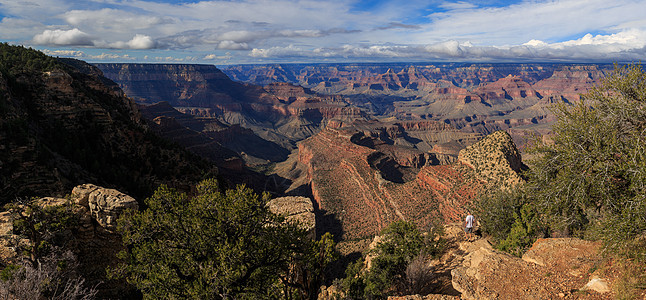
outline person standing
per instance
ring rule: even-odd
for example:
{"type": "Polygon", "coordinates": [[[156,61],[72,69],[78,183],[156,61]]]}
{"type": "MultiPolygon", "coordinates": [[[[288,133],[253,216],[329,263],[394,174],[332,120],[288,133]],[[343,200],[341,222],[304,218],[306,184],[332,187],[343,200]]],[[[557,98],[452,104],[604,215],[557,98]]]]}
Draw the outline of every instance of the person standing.
{"type": "Polygon", "coordinates": [[[465,220],[465,236],[469,242],[472,238],[473,234],[473,228],[474,222],[475,220],[473,215],[469,212],[465,220]]]}

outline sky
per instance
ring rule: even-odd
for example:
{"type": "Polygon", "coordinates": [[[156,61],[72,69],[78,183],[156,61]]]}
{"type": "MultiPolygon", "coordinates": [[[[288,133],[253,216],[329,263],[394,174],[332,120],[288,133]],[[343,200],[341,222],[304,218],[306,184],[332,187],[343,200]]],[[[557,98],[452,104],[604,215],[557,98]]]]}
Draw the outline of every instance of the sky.
{"type": "Polygon", "coordinates": [[[207,1],[157,0],[0,0],[0,41],[34,48],[53,56],[78,58],[90,62],[195,63],[223,65],[235,64],[355,62],[531,62],[637,62],[646,59],[646,0],[547,0],[507,1],[497,0],[433,1],[336,0],[324,1],[281,0],[229,0],[207,1]]]}

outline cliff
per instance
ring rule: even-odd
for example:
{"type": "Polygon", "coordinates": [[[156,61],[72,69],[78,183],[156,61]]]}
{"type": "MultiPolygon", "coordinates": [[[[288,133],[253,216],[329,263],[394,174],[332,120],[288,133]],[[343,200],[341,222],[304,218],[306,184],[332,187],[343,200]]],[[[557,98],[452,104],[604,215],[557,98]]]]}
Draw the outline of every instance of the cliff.
{"type": "Polygon", "coordinates": [[[244,82],[266,84],[282,80],[309,88],[316,92],[324,94],[339,94],[349,98],[352,103],[378,117],[391,117],[400,120],[425,120],[444,121],[463,131],[487,134],[499,130],[509,130],[517,142],[524,143],[523,136],[544,133],[543,127],[552,123],[554,118],[548,106],[555,102],[570,102],[578,100],[580,93],[584,93],[597,83],[613,66],[606,64],[485,64],[457,63],[423,64],[419,63],[393,63],[367,64],[323,64],[311,65],[293,64],[271,65],[239,65],[229,66],[222,70],[232,78],[244,82]]]}
{"type": "Polygon", "coordinates": [[[206,173],[217,174],[216,167],[176,146],[170,144],[151,133],[144,124],[133,101],[125,96],[113,82],[100,76],[101,71],[80,61],[64,60],[67,64],[36,51],[2,44],[0,48],[4,59],[0,60],[0,155],[0,202],[4,203],[16,198],[48,195],[62,196],[76,185],[90,181],[111,187],[117,187],[137,197],[148,195],[154,188],[163,183],[178,187],[186,186],[206,173]]]}
{"type": "MultiPolygon", "coordinates": [[[[285,83],[273,83],[263,87],[254,85],[244,84],[230,80],[224,73],[214,66],[204,65],[148,64],[96,64],[107,76],[119,84],[129,96],[133,97],[138,103],[146,105],[162,101],[167,102],[181,112],[201,118],[212,118],[228,125],[238,125],[250,129],[259,137],[289,150],[295,148],[295,143],[316,133],[331,119],[350,120],[367,117],[363,111],[350,105],[344,98],[337,96],[322,96],[308,89],[285,83]]],[[[243,150],[238,146],[240,155],[243,150]]]]}
{"type": "MultiPolygon", "coordinates": [[[[393,140],[405,136],[405,132],[397,131],[403,127],[394,125],[379,128],[385,124],[364,124],[360,122],[354,126],[335,128],[329,127],[299,144],[298,160],[304,167],[313,198],[320,210],[338,221],[337,228],[324,228],[342,234],[343,239],[349,240],[372,237],[391,222],[397,220],[409,220],[425,229],[435,217],[441,218],[448,222],[461,220],[465,208],[481,190],[494,183],[493,179],[503,173],[509,176],[516,173],[518,165],[522,165],[518,156],[510,155],[518,153],[509,135],[503,132],[497,133],[480,141],[460,152],[460,159],[428,160],[423,164],[407,164],[416,160],[410,160],[412,147],[398,149],[393,140]],[[470,162],[490,160],[490,156],[505,157],[491,162],[497,172],[475,168],[460,161],[470,162]],[[493,153],[479,151],[490,147],[493,153]],[[368,127],[374,130],[369,132],[368,127]]],[[[428,156],[437,158],[438,154],[426,152],[428,156]]],[[[334,226],[331,222],[320,226],[334,226]]]]}

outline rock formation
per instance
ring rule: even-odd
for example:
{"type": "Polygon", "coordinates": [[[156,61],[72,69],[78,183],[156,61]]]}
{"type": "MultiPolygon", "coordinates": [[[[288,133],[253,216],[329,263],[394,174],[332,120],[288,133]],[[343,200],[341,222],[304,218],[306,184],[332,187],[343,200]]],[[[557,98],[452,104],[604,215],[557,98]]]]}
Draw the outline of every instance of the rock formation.
{"type": "Polygon", "coordinates": [[[114,232],[116,229],[116,221],[123,211],[129,209],[134,210],[138,209],[137,201],[133,198],[125,194],[113,189],[106,189],[90,184],[85,184],[75,187],[72,191],[72,199],[80,205],[88,208],[92,217],[100,226],[109,231],[114,232]]]}
{"type": "Polygon", "coordinates": [[[266,84],[281,80],[306,87],[323,94],[339,94],[349,97],[354,104],[378,116],[394,117],[400,120],[420,119],[444,121],[463,131],[485,133],[514,128],[513,135],[517,142],[524,142],[523,136],[532,133],[543,134],[542,125],[554,122],[553,116],[547,107],[554,102],[571,102],[579,99],[579,94],[585,92],[597,83],[613,66],[605,64],[478,64],[456,63],[434,64],[388,63],[384,64],[324,64],[312,66],[304,65],[270,65],[262,66],[240,65],[228,67],[222,70],[235,80],[258,84],[266,84]],[[282,76],[272,76],[279,71],[282,76]]]}
{"type": "Polygon", "coordinates": [[[477,249],[467,249],[468,253],[464,258],[461,266],[456,268],[451,271],[454,288],[461,293],[461,299],[556,299],[560,298],[605,299],[598,291],[589,291],[593,294],[578,293],[579,289],[585,287],[590,280],[594,281],[592,285],[604,281],[599,279],[595,273],[590,273],[591,268],[599,263],[601,258],[598,252],[600,248],[600,243],[570,238],[564,239],[552,238],[538,240],[522,259],[494,250],[489,246],[484,246],[477,249]]]}
{"type": "MultiPolygon", "coordinates": [[[[108,189],[91,184],[84,184],[74,187],[70,200],[64,198],[46,197],[36,200],[37,204],[43,207],[64,205],[69,201],[73,203],[77,218],[76,227],[72,229],[73,238],[67,245],[76,256],[79,262],[79,271],[87,281],[90,286],[98,285],[101,297],[115,298],[124,296],[127,287],[123,281],[107,280],[106,275],[106,268],[115,266],[118,261],[116,254],[123,249],[120,235],[116,233],[116,220],[126,209],[138,210],[138,205],[134,198],[113,189],[108,189]]],[[[0,233],[3,237],[3,243],[0,247],[0,253],[5,262],[15,259],[16,254],[6,241],[11,239],[13,227],[9,212],[1,212],[0,217],[0,233]]]]}
{"type": "Polygon", "coordinates": [[[509,135],[503,132],[497,133],[462,151],[460,157],[469,164],[453,160],[451,164],[442,164],[438,161],[427,163],[421,166],[405,166],[398,155],[409,156],[408,151],[383,151],[395,148],[387,142],[401,134],[398,130],[369,132],[365,124],[359,122],[357,126],[334,128],[329,126],[318,134],[300,143],[298,161],[305,167],[313,198],[321,211],[334,215],[340,223],[338,231],[346,239],[366,238],[375,235],[391,222],[397,220],[413,221],[424,229],[435,218],[441,218],[447,221],[461,221],[464,207],[484,188],[494,183],[493,178],[504,174],[511,185],[521,178],[513,176],[520,165],[518,153],[509,135]],[[474,167],[475,162],[483,162],[495,156],[491,169],[474,167]],[[488,149],[494,153],[482,151],[488,149]],[[374,138],[368,139],[369,134],[374,138]]]}
{"type": "Polygon", "coordinates": [[[527,168],[522,162],[521,156],[509,134],[504,131],[498,131],[487,136],[475,144],[469,146],[459,152],[458,160],[463,164],[472,168],[475,172],[479,180],[503,187],[511,187],[523,181],[520,175],[521,171],[527,168]]]}
{"type": "Polygon", "coordinates": [[[118,82],[128,95],[134,98],[141,104],[140,109],[150,128],[162,136],[178,143],[199,156],[209,159],[219,166],[221,177],[233,184],[243,183],[258,190],[269,190],[278,194],[287,190],[294,192],[289,187],[301,179],[286,178],[275,175],[266,178],[263,174],[248,171],[247,166],[261,170],[276,162],[285,161],[296,148],[296,143],[317,133],[330,121],[350,122],[356,119],[367,119],[365,112],[349,104],[344,98],[337,96],[323,96],[305,88],[286,83],[273,83],[262,87],[233,82],[214,66],[192,65],[102,64],[97,64],[107,76],[118,82]]]}
{"type": "Polygon", "coordinates": [[[275,214],[281,215],[285,217],[287,222],[294,222],[306,230],[311,238],[316,238],[316,223],[313,204],[310,198],[290,196],[288,197],[281,197],[273,199],[267,204],[269,210],[275,214]]]}

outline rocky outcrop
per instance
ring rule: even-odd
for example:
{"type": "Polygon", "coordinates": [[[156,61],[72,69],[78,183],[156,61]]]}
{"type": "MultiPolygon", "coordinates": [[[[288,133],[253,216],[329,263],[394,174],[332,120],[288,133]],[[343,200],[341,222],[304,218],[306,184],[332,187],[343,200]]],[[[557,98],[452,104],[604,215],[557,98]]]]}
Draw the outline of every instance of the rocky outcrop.
{"type": "Polygon", "coordinates": [[[116,221],[121,214],[126,210],[138,210],[138,204],[135,199],[123,193],[113,189],[106,189],[90,184],[86,184],[75,187],[72,191],[72,199],[80,205],[88,207],[92,217],[100,226],[109,231],[114,232],[116,229],[116,221]]]}
{"type": "Polygon", "coordinates": [[[458,160],[462,163],[474,169],[478,179],[507,188],[517,184],[523,181],[520,175],[520,171],[527,168],[522,162],[522,158],[511,137],[506,131],[499,131],[487,136],[477,143],[467,147],[459,152],[458,160]]]}
{"type": "MultiPolygon", "coordinates": [[[[71,231],[70,240],[66,242],[66,250],[70,250],[77,257],[79,264],[77,271],[86,279],[86,283],[98,289],[100,297],[109,298],[129,297],[125,281],[117,281],[106,278],[106,268],[115,267],[118,262],[117,253],[123,250],[120,236],[116,231],[116,221],[126,209],[139,209],[135,199],[114,189],[108,189],[91,184],[84,184],[76,187],[72,190],[71,199],[52,197],[46,197],[36,200],[36,204],[44,207],[65,205],[71,200],[77,221],[71,222],[76,225],[71,231]]],[[[0,217],[0,235],[4,238],[0,239],[0,255],[5,262],[15,259],[16,254],[7,242],[13,234],[13,224],[9,212],[1,212],[0,217]]]]}
{"type": "Polygon", "coordinates": [[[281,215],[285,217],[287,222],[293,222],[297,224],[308,232],[311,238],[316,238],[316,224],[313,204],[310,198],[293,196],[289,196],[287,197],[282,197],[273,199],[267,203],[269,210],[275,214],[281,215]]]}
{"type": "Polygon", "coordinates": [[[586,286],[588,282],[593,282],[590,286],[603,282],[595,273],[591,273],[591,268],[600,262],[599,250],[601,244],[572,238],[565,239],[539,239],[522,259],[497,251],[485,246],[477,249],[465,249],[467,253],[461,265],[451,271],[453,287],[460,292],[462,299],[556,299],[560,298],[585,299],[609,299],[611,296],[603,296],[601,291],[589,291],[590,294],[578,293],[579,289],[586,286]]]}

